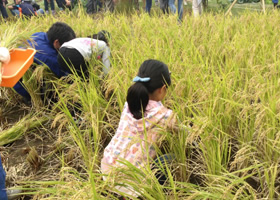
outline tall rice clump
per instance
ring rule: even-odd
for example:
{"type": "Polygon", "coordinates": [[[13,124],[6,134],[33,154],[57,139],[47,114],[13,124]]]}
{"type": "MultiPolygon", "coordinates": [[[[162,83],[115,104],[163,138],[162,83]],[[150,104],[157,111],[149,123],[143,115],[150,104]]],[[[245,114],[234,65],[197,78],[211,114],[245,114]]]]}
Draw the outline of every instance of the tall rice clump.
{"type": "MultiPolygon", "coordinates": [[[[277,11],[265,15],[256,13],[244,13],[233,18],[226,18],[221,14],[206,14],[198,19],[185,17],[183,23],[178,26],[176,16],[150,16],[141,13],[129,16],[123,15],[106,15],[93,18],[79,11],[76,17],[70,14],[61,15],[55,20],[61,20],[72,26],[78,36],[84,36],[105,29],[111,33],[112,68],[107,78],[100,80],[97,66],[91,62],[92,77],[87,81],[83,81],[74,75],[72,84],[58,82],[56,86],[60,100],[55,104],[53,113],[57,118],[53,124],[64,145],[75,150],[77,156],[82,167],[76,167],[66,163],[67,151],[61,154],[61,173],[57,175],[57,180],[46,182],[29,182],[29,186],[35,187],[38,199],[116,199],[113,194],[117,185],[128,185],[136,191],[145,199],[274,199],[279,199],[279,113],[279,91],[280,42],[278,38],[280,31],[277,27],[280,17],[277,11]],[[178,124],[184,125],[185,129],[180,128],[178,132],[163,131],[165,137],[164,148],[156,148],[160,152],[174,153],[176,157],[175,165],[164,172],[169,179],[165,186],[160,186],[150,168],[139,170],[125,161],[126,168],[108,176],[107,181],[103,181],[99,168],[102,151],[115,132],[125,100],[127,90],[141,63],[148,58],[161,60],[168,65],[172,73],[172,85],[164,103],[178,114],[178,124]],[[78,111],[74,118],[72,114],[73,110],[78,111]]],[[[49,25],[55,18],[46,17],[38,20],[49,25]]]]}

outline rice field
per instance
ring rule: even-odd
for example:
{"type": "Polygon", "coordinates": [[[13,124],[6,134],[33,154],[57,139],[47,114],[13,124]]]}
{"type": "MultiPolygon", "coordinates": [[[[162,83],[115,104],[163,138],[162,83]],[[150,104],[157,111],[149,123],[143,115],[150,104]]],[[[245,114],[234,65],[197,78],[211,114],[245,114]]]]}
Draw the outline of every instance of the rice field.
{"type": "MultiPolygon", "coordinates": [[[[28,71],[24,78],[25,85],[32,97],[32,106],[25,105],[19,96],[11,88],[1,88],[0,105],[0,151],[7,174],[7,185],[24,189],[25,198],[49,200],[54,199],[118,199],[114,194],[117,185],[128,185],[140,194],[143,199],[155,200],[166,199],[279,199],[280,185],[279,165],[280,161],[280,56],[280,27],[280,14],[276,10],[265,13],[245,12],[235,17],[225,17],[223,13],[207,13],[196,19],[186,14],[182,23],[178,23],[176,16],[165,16],[155,13],[151,16],[141,12],[129,14],[105,14],[90,16],[78,10],[75,14],[67,13],[39,18],[33,18],[28,21],[10,21],[0,24],[0,46],[11,48],[22,46],[32,33],[47,30],[55,21],[62,21],[70,25],[79,37],[90,35],[104,29],[111,33],[111,60],[112,68],[108,76],[101,80],[100,75],[101,64],[93,58],[90,67],[91,73],[87,82],[74,75],[56,80],[46,66],[39,66],[33,71],[28,71]],[[178,132],[164,132],[165,138],[158,145],[158,154],[171,153],[175,154],[176,160],[166,173],[169,179],[164,187],[158,183],[153,171],[148,167],[141,171],[128,163],[125,170],[121,169],[103,180],[100,171],[100,161],[104,148],[108,143],[116,130],[126,97],[126,93],[142,62],[147,59],[157,59],[166,63],[172,73],[172,84],[164,101],[165,105],[173,110],[178,116],[178,132]],[[57,93],[58,101],[50,106],[40,98],[39,90],[40,82],[43,78],[47,80],[47,84],[57,93]],[[75,111],[78,117],[74,119],[71,114],[75,111]]],[[[121,194],[132,199],[137,198],[121,194]]]]}

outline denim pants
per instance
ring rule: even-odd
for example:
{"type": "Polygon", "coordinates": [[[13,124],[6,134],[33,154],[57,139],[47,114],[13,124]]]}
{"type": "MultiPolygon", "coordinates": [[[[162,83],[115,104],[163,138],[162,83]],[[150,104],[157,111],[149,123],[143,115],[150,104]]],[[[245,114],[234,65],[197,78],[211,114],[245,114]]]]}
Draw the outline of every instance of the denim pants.
{"type": "Polygon", "coordinates": [[[39,8],[41,9],[36,10],[37,14],[40,15],[44,15],[45,14],[43,9],[39,8]]]}
{"type": "MultiPolygon", "coordinates": [[[[49,11],[48,10],[49,5],[48,0],[44,0],[44,3],[45,11],[49,11]]],[[[50,0],[50,6],[52,11],[54,11],[55,10],[54,1],[55,0],[50,0]]]]}
{"type": "Polygon", "coordinates": [[[13,16],[15,16],[19,17],[20,15],[20,13],[18,9],[12,9],[14,10],[10,10],[13,16]]]}
{"type": "Polygon", "coordinates": [[[165,183],[168,178],[166,170],[166,165],[171,164],[175,159],[175,155],[173,154],[165,154],[155,159],[154,163],[152,167],[152,170],[158,170],[155,175],[158,180],[158,181],[162,186],[165,183]]]}
{"type": "Polygon", "coordinates": [[[8,18],[8,16],[6,8],[4,6],[2,1],[0,1],[0,11],[2,14],[3,18],[8,18]]]}
{"type": "Polygon", "coordinates": [[[152,5],[152,0],[146,0],[146,12],[150,14],[151,9],[152,5]]]}
{"type": "Polygon", "coordinates": [[[3,168],[1,160],[1,155],[0,157],[0,200],[7,200],[6,188],[5,187],[5,178],[6,174],[3,168]]]}
{"type": "MultiPolygon", "coordinates": [[[[179,20],[182,20],[183,14],[183,0],[178,0],[178,10],[179,20]]],[[[171,11],[171,13],[175,14],[176,12],[175,0],[169,0],[169,7],[171,11]]]]}

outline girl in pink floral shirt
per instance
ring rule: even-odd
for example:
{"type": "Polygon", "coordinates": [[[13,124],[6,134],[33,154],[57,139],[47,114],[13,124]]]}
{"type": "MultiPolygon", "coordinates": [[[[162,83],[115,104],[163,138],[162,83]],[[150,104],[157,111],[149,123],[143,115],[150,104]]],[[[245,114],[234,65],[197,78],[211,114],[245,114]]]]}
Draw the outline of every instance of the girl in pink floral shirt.
{"type": "MultiPolygon", "coordinates": [[[[135,83],[128,89],[127,102],[125,103],[117,131],[109,144],[105,149],[103,158],[101,161],[101,170],[103,174],[108,174],[113,171],[114,168],[125,167],[120,161],[126,160],[138,168],[144,167],[148,162],[149,158],[156,159],[156,152],[154,146],[161,137],[160,128],[166,128],[169,124],[173,124],[173,112],[162,105],[161,101],[165,96],[167,91],[167,87],[171,84],[170,73],[166,64],[156,60],[146,60],[141,66],[137,75],[133,80],[135,83]]],[[[122,187],[121,191],[125,192],[122,187]]]]}

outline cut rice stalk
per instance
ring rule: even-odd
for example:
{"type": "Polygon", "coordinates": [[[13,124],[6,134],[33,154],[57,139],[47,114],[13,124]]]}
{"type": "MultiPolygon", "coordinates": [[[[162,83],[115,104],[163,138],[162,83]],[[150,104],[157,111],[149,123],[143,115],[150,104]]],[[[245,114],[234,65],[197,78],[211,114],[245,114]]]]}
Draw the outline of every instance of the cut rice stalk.
{"type": "Polygon", "coordinates": [[[26,134],[39,127],[43,125],[41,124],[45,122],[48,120],[46,117],[36,117],[29,115],[27,115],[19,121],[12,127],[9,129],[5,130],[0,133],[0,145],[3,145],[8,144],[17,140],[22,137],[22,135],[26,134]]]}

